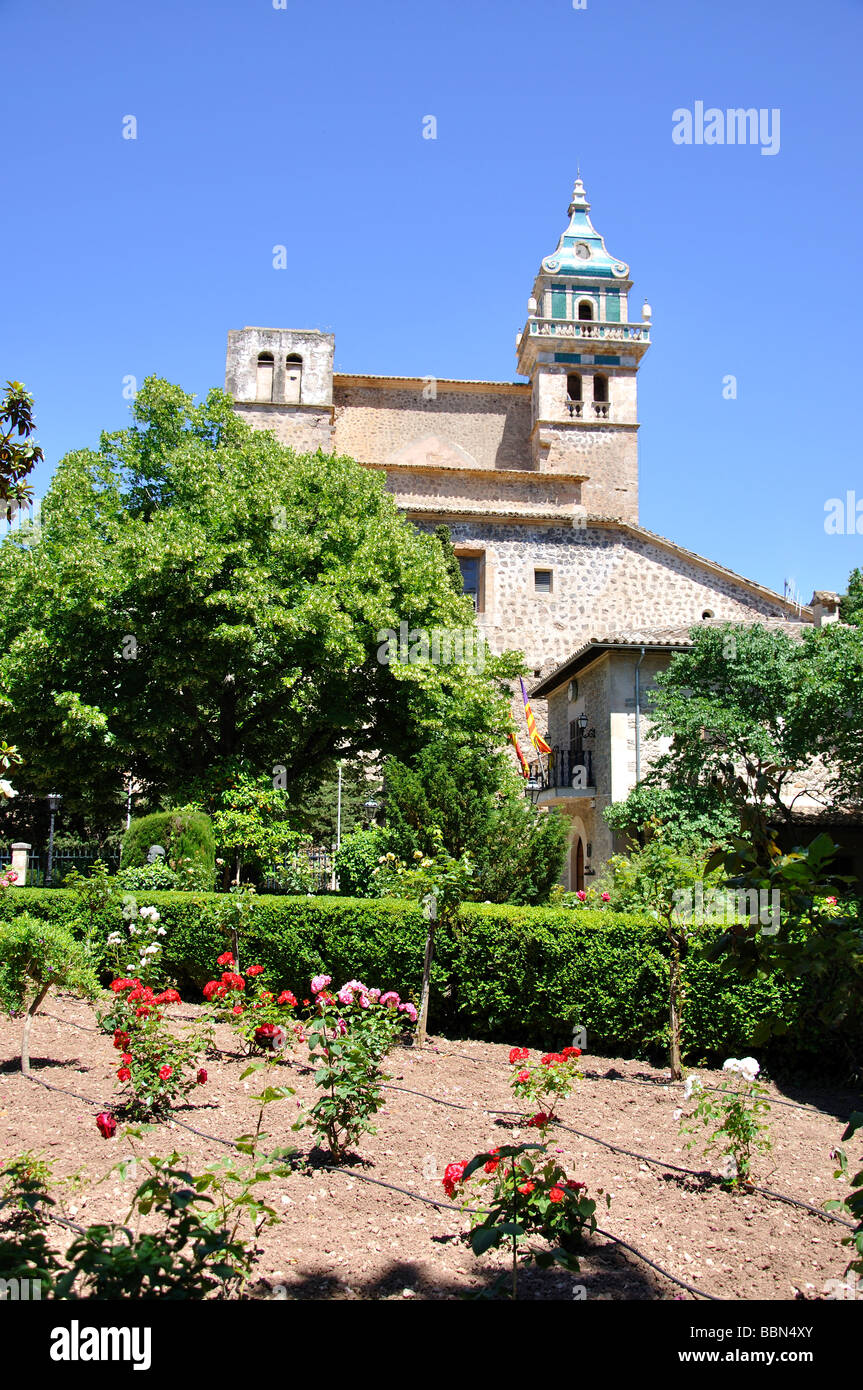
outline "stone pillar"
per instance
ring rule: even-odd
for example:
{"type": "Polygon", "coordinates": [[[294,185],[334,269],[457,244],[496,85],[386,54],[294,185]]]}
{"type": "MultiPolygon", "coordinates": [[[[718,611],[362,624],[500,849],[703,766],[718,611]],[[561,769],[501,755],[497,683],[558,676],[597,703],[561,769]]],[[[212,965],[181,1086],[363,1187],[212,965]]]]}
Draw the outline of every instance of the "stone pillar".
{"type": "Polygon", "coordinates": [[[17,886],[23,886],[27,883],[28,861],[28,854],[31,848],[30,843],[18,842],[11,845],[12,857],[11,867],[18,875],[17,886]]]}

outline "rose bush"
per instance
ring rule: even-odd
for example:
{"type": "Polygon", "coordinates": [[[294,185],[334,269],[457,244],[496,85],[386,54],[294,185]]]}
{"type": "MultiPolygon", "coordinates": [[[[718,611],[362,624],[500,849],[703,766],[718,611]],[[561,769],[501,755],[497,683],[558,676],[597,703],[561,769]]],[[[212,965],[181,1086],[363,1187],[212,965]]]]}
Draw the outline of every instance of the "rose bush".
{"type": "Polygon", "coordinates": [[[384,993],[357,980],[349,980],[335,995],[327,988],[332,982],[329,975],[319,975],[312,979],[313,1011],[306,1025],[310,1057],[316,1068],[314,1081],[321,1094],[312,1109],[293,1127],[310,1126],[319,1144],[325,1145],[338,1161],[364,1132],[375,1133],[371,1118],[384,1103],[381,1086],[387,1078],[381,1070],[382,1061],[399,1037],[407,1036],[418,1015],[413,1003],[403,1003],[394,991],[384,993]]]}
{"type": "Polygon", "coordinates": [[[569,1095],[575,1083],[581,1075],[578,1066],[581,1049],[569,1046],[558,1052],[543,1054],[538,1062],[530,1064],[528,1048],[511,1048],[509,1059],[511,1068],[510,1085],[516,1099],[528,1103],[534,1112],[527,1123],[543,1131],[555,1120],[555,1105],[569,1095]]]}
{"type": "Polygon", "coordinates": [[[293,1018],[298,1001],[289,988],[278,992],[267,987],[262,965],[250,965],[242,975],[237,969],[233,952],[226,951],[217,958],[217,965],[222,968],[221,977],[211,980],[204,986],[203,994],[208,1006],[207,1013],[212,1022],[228,1023],[249,1049],[255,1047],[267,1051],[281,1051],[294,1040],[304,1041],[303,1026],[293,1018]]]}
{"type": "Polygon", "coordinates": [[[564,1168],[548,1152],[545,1143],[502,1146],[477,1155],[470,1160],[447,1165],[442,1182],[449,1198],[461,1198],[461,1206],[474,1208],[468,1240],[475,1255],[481,1255],[510,1241],[512,1250],[512,1297],[517,1297],[518,1256],[543,1268],[557,1263],[574,1272],[580,1268],[577,1256],[585,1232],[596,1229],[596,1202],[588,1196],[586,1184],[568,1177],[564,1168]],[[465,1186],[477,1175],[469,1195],[465,1186]]]}

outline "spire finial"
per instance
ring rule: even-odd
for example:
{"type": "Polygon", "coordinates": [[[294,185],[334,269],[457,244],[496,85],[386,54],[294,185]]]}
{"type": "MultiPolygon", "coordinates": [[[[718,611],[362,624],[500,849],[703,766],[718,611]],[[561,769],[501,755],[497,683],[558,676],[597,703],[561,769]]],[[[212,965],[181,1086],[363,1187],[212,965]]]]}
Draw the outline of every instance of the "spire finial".
{"type": "Polygon", "coordinates": [[[577,177],[574,185],[571,203],[568,211],[570,216],[576,211],[581,211],[588,212],[590,205],[588,202],[580,172],[580,165],[577,169],[577,177]]]}

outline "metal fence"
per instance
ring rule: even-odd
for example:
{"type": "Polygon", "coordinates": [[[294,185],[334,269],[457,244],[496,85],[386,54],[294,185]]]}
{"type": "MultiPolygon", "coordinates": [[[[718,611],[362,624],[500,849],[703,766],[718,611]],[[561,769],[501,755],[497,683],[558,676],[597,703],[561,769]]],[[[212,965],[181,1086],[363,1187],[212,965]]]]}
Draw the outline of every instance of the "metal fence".
{"type": "MultiPolygon", "coordinates": [[[[311,893],[320,894],[332,891],[335,856],[329,848],[315,846],[292,854],[281,865],[273,866],[262,876],[259,892],[281,894],[311,893]]],[[[49,850],[45,847],[28,850],[26,885],[30,887],[61,887],[65,877],[73,869],[86,873],[98,859],[104,863],[111,874],[116,873],[120,866],[119,853],[95,845],[77,844],[53,848],[50,882],[46,882],[49,850]]],[[[12,865],[11,845],[0,845],[0,873],[12,865]]]]}
{"type": "Polygon", "coordinates": [[[313,846],[291,854],[282,865],[271,867],[261,878],[260,893],[291,894],[310,892],[320,894],[331,891],[333,882],[334,858],[332,851],[324,847],[313,846]]]}
{"type": "MultiPolygon", "coordinates": [[[[26,885],[32,887],[60,887],[66,875],[73,869],[84,873],[100,858],[112,874],[119,870],[119,854],[94,845],[75,844],[54,848],[52,857],[50,882],[46,882],[48,863],[48,847],[28,850],[26,885]]],[[[12,853],[10,845],[0,846],[0,871],[11,867],[12,853]]]]}

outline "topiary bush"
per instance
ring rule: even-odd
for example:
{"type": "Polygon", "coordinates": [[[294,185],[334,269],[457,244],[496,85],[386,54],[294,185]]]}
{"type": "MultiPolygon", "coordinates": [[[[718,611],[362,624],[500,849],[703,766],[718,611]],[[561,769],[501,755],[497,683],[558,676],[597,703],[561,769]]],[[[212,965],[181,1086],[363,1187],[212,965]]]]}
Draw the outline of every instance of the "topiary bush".
{"type": "Polygon", "coordinates": [[[215,885],[215,841],[212,822],[204,812],[179,810],[153,814],[132,820],[124,836],[121,851],[121,870],[142,868],[147,865],[147,856],[151,845],[158,844],[164,848],[166,865],[177,874],[181,886],[192,891],[210,891],[215,885]]]}

